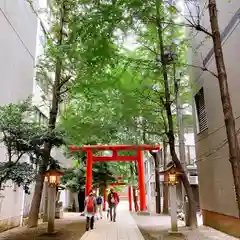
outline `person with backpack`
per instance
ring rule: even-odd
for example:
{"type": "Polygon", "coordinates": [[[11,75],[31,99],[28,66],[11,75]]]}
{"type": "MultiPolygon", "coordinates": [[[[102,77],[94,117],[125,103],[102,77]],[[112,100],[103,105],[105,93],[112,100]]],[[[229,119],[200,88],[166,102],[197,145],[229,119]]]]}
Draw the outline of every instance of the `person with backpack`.
{"type": "Polygon", "coordinates": [[[89,229],[89,228],[92,229],[94,228],[94,217],[96,213],[96,199],[94,195],[92,190],[90,190],[89,194],[85,199],[85,208],[86,224],[86,231],[90,230],[89,229]]]}
{"type": "Polygon", "coordinates": [[[99,195],[96,199],[97,209],[97,219],[101,218],[102,220],[102,216],[103,202],[103,197],[99,195]]]}
{"type": "Polygon", "coordinates": [[[109,194],[108,197],[108,205],[110,209],[110,220],[115,222],[116,220],[116,210],[117,206],[119,203],[119,198],[118,194],[113,190],[115,189],[111,189],[109,194]]]}

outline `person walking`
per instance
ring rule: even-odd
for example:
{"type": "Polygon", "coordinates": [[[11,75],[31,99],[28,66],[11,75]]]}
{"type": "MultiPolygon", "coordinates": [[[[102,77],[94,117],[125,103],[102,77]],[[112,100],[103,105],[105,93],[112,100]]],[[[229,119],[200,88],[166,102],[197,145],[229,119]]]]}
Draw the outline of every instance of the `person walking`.
{"type": "Polygon", "coordinates": [[[89,194],[85,199],[85,204],[84,202],[85,209],[86,223],[86,231],[90,230],[89,229],[89,228],[92,229],[94,228],[94,217],[96,213],[96,199],[94,195],[92,190],[90,190],[89,194]]]}
{"type": "Polygon", "coordinates": [[[101,218],[102,220],[102,216],[103,204],[103,198],[100,194],[96,199],[97,209],[97,219],[101,218]]]}
{"type": "Polygon", "coordinates": [[[117,194],[118,193],[113,190],[115,189],[111,189],[109,194],[108,197],[108,205],[110,209],[110,220],[115,222],[116,220],[116,210],[117,206],[119,203],[119,195],[117,194]]]}

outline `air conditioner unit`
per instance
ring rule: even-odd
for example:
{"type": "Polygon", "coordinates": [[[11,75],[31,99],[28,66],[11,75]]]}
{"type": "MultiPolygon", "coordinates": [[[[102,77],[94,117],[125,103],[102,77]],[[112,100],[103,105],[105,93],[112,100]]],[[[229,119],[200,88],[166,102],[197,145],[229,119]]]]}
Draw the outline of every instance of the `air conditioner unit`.
{"type": "Polygon", "coordinates": [[[198,176],[188,176],[189,181],[190,185],[198,185],[198,176]]]}

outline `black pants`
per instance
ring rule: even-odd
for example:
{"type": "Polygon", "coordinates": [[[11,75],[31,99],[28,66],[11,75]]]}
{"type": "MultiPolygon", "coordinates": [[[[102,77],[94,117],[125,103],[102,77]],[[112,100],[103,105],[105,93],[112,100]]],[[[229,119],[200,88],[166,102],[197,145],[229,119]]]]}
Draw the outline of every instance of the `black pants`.
{"type": "Polygon", "coordinates": [[[92,218],[88,217],[86,219],[86,228],[87,232],[89,230],[89,226],[90,224],[90,228],[93,229],[94,225],[94,216],[90,217],[92,218]]]}

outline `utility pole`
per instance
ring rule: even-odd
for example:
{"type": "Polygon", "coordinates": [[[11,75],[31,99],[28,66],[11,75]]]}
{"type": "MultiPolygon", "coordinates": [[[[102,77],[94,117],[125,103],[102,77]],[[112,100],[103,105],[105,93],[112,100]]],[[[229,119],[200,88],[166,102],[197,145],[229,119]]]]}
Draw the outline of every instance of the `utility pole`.
{"type": "Polygon", "coordinates": [[[156,213],[160,214],[161,212],[161,195],[160,186],[159,169],[160,159],[159,159],[160,157],[158,152],[151,152],[151,154],[154,160],[154,164],[155,178],[155,193],[156,209],[156,213]]]}
{"type": "MultiPolygon", "coordinates": [[[[163,212],[164,214],[168,214],[169,212],[169,201],[168,192],[168,188],[167,184],[164,183],[163,186],[163,212]]],[[[164,170],[166,170],[167,162],[167,145],[168,145],[166,141],[164,139],[163,144],[163,160],[164,170]]],[[[164,182],[168,181],[166,180],[167,176],[164,176],[164,182]]]]}
{"type": "MultiPolygon", "coordinates": [[[[185,156],[185,142],[184,133],[183,114],[183,110],[182,106],[180,102],[179,95],[179,85],[180,80],[176,78],[176,68],[174,63],[173,67],[174,77],[175,90],[176,106],[177,121],[178,131],[179,152],[180,161],[184,171],[187,175],[186,161],[185,156]]],[[[183,184],[182,183],[181,190],[182,194],[182,198],[181,202],[182,204],[182,208],[184,212],[185,216],[185,220],[186,226],[189,226],[190,225],[189,221],[188,206],[186,201],[185,192],[183,184]]]]}
{"type": "MultiPolygon", "coordinates": [[[[179,149],[180,161],[185,173],[187,174],[186,162],[185,155],[185,143],[184,134],[183,115],[183,109],[181,105],[179,104],[178,103],[177,109],[177,117],[178,131],[179,145],[179,149]]],[[[189,226],[189,218],[188,209],[188,205],[186,201],[186,195],[183,184],[182,184],[181,188],[182,192],[182,208],[184,212],[185,216],[185,220],[186,226],[189,226]]],[[[178,100],[176,101],[178,102],[178,100]]]]}

